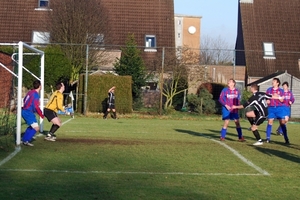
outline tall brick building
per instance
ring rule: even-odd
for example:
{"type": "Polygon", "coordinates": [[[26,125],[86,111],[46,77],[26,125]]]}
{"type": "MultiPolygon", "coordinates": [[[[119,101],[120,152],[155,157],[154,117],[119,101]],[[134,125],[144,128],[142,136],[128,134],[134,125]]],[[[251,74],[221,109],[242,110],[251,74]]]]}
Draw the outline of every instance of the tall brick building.
{"type": "MultiPolygon", "coordinates": [[[[175,48],[174,23],[174,4],[173,0],[145,0],[141,1],[133,0],[125,0],[121,1],[113,0],[97,0],[105,11],[106,27],[109,31],[109,35],[106,36],[108,42],[104,46],[113,46],[117,48],[125,44],[128,33],[133,33],[142,53],[142,56],[146,62],[148,67],[154,69],[159,66],[161,62],[157,59],[161,58],[162,47],[171,48],[175,48]]],[[[0,33],[0,42],[15,42],[22,41],[28,43],[32,43],[51,42],[51,34],[47,28],[44,20],[51,11],[51,0],[34,0],[20,1],[0,0],[0,27],[3,27],[0,33]],[[41,34],[49,36],[49,38],[41,38],[41,34]]],[[[176,51],[174,49],[165,52],[172,54],[176,51]]]]}

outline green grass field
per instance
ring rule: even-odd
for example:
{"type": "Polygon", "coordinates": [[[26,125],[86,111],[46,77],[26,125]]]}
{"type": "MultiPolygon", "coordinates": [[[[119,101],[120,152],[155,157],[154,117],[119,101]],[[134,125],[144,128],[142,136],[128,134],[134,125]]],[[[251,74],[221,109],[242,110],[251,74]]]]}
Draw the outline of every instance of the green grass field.
{"type": "MultiPolygon", "coordinates": [[[[234,122],[230,123],[225,143],[219,141],[219,133],[223,123],[219,118],[197,117],[172,119],[139,117],[123,118],[116,120],[108,119],[77,117],[73,120],[63,116],[64,125],[57,132],[57,142],[44,141],[44,136],[38,136],[34,142],[34,147],[21,146],[19,150],[4,151],[0,149],[0,199],[54,199],[126,199],[130,200],[141,199],[255,199],[299,199],[300,193],[300,124],[291,122],[288,126],[291,145],[285,145],[282,136],[272,135],[272,143],[257,147],[251,145],[255,142],[253,134],[246,129],[250,126],[247,121],[242,121],[243,131],[246,142],[238,142],[234,122]]],[[[266,124],[260,126],[261,137],[265,137],[264,131],[266,124]]],[[[50,124],[45,121],[45,131],[49,130],[50,124]]]]}

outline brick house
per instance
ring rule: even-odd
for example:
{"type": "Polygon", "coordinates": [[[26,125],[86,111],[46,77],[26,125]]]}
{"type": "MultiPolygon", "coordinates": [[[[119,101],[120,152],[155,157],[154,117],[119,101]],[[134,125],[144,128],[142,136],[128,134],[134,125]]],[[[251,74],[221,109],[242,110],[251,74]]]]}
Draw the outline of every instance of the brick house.
{"type": "Polygon", "coordinates": [[[299,23],[300,25],[300,1],[288,0],[284,1],[280,0],[239,0],[238,21],[238,33],[236,43],[236,65],[246,66],[246,81],[248,83],[279,71],[285,71],[295,77],[300,78],[300,67],[299,63],[300,55],[300,42],[299,38],[300,28],[299,23]]]}
{"type": "MultiPolygon", "coordinates": [[[[113,46],[117,49],[125,43],[128,33],[134,33],[137,44],[140,48],[143,57],[148,67],[152,70],[157,68],[162,63],[156,59],[161,58],[162,51],[162,47],[175,47],[174,24],[174,4],[173,0],[142,0],[144,1],[128,0],[121,1],[113,0],[97,0],[106,12],[106,26],[109,31],[108,40],[110,43],[104,45],[113,46]]],[[[50,40],[45,39],[43,42],[47,43],[51,41],[51,34],[43,21],[51,10],[51,0],[35,0],[19,1],[1,0],[0,7],[0,26],[5,27],[0,33],[0,42],[15,42],[22,41],[28,43],[34,43],[41,42],[41,33],[48,35],[50,40]]],[[[175,49],[166,52],[175,55],[175,49]]]]}
{"type": "Polygon", "coordinates": [[[7,70],[8,69],[12,71],[13,71],[13,62],[10,56],[4,53],[0,52],[0,81],[1,95],[0,108],[2,108],[7,107],[10,103],[12,91],[13,83],[13,75],[7,70]],[[4,65],[7,69],[4,68],[4,67],[3,67],[4,65]]]}

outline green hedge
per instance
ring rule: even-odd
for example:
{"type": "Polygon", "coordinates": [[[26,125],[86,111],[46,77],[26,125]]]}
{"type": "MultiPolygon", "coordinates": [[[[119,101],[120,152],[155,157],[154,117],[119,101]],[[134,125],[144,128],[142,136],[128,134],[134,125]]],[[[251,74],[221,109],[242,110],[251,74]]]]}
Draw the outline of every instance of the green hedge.
{"type": "MultiPolygon", "coordinates": [[[[87,101],[87,112],[102,112],[106,110],[106,104],[108,95],[108,91],[112,86],[116,86],[115,95],[115,103],[117,112],[123,114],[132,112],[132,80],[131,76],[125,76],[103,75],[89,75],[88,78],[87,101]]],[[[83,113],[84,109],[84,93],[85,75],[81,75],[79,81],[79,91],[78,102],[78,111],[83,113]]]]}

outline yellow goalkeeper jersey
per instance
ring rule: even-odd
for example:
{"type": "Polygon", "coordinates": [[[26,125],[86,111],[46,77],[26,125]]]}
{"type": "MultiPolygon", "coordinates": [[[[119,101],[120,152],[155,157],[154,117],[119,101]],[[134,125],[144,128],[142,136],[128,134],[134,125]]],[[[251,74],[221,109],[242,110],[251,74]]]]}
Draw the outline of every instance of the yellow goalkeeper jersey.
{"type": "Polygon", "coordinates": [[[52,110],[56,112],[58,112],[58,110],[62,110],[60,111],[65,112],[63,105],[63,94],[59,91],[58,90],[54,92],[51,96],[46,106],[44,107],[51,110],[52,110]]]}

